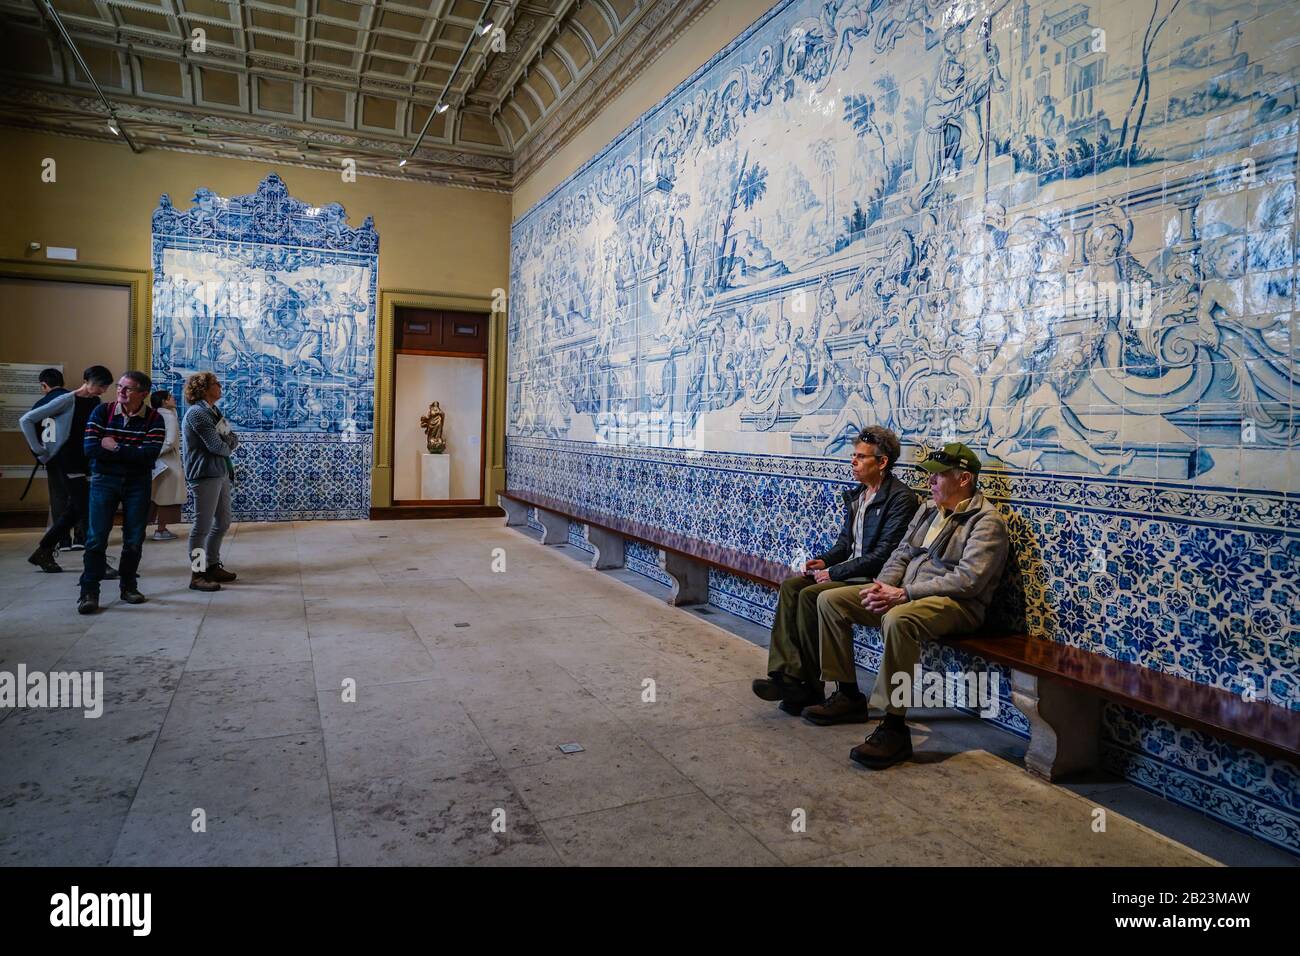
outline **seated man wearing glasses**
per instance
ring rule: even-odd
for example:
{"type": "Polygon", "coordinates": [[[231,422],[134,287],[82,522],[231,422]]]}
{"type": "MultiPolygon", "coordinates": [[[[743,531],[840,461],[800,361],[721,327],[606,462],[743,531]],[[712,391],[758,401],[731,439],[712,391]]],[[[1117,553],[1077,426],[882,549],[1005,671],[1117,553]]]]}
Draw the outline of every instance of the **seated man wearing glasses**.
{"type": "Polygon", "coordinates": [[[87,535],[77,611],[90,615],[98,610],[100,583],[105,575],[105,552],[119,503],[123,511],[122,536],[123,544],[120,565],[120,595],[125,604],[143,604],[147,599],[138,591],[137,577],[151,497],[153,467],[164,441],[165,425],[161,416],[146,400],[152,386],[149,376],[140,371],[128,371],[118,380],[115,401],[97,406],[88,418],[83,437],[83,450],[90,463],[91,477],[89,491],[87,535]]]}
{"type": "Polygon", "coordinates": [[[781,710],[796,716],[825,703],[824,678],[840,681],[839,690],[831,701],[837,705],[831,723],[868,720],[868,706],[853,677],[826,677],[819,652],[817,608],[820,597],[829,592],[856,597],[861,585],[873,577],[895,548],[918,505],[915,493],[891,474],[900,452],[899,438],[887,428],[870,425],[857,436],[850,465],[858,486],[842,493],[847,509],[841,533],[829,551],[805,563],[804,572],[782,582],[769,648],[768,677],[753,681],[753,692],[763,700],[780,701],[781,710]]]}
{"type": "Polygon", "coordinates": [[[952,442],[918,464],[928,473],[932,501],[917,511],[901,541],[870,585],[857,592],[831,591],[817,600],[822,640],[822,670],[829,680],[850,680],[855,674],[851,645],[852,624],[880,627],[885,648],[870,703],[887,711],[884,721],[849,755],[854,762],[878,770],[911,757],[911,737],[904,718],[907,709],[890,703],[891,691],[901,673],[909,683],[920,658],[920,640],[974,631],[980,626],[1002,576],[1009,550],[1008,530],[1002,516],[976,487],[981,462],[966,445],[952,442]]]}

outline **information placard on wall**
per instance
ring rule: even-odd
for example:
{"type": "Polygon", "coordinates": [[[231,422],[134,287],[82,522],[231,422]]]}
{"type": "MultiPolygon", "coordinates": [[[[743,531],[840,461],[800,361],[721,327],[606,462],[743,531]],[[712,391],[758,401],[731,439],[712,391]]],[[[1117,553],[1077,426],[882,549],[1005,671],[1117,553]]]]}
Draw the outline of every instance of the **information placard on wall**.
{"type": "Polygon", "coordinates": [[[19,418],[29,410],[43,394],[39,380],[39,373],[46,368],[54,368],[62,372],[63,366],[57,363],[18,363],[0,362],[0,431],[19,431],[19,418]]]}

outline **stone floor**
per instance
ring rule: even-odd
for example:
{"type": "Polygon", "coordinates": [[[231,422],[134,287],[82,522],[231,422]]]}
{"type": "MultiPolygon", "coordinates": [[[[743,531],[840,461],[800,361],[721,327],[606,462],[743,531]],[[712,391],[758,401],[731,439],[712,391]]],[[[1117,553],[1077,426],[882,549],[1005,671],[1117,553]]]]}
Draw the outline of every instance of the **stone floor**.
{"type": "Polygon", "coordinates": [[[763,633],[713,608],[708,618],[664,604],[660,586],[625,572],[593,573],[567,548],[546,548],[496,519],[485,520],[247,524],[233,529],[224,558],[241,580],[214,596],[186,589],[185,541],[146,544],[142,589],[152,600],[139,608],[112,601],[98,617],[80,617],[74,610],[79,553],[60,556],[69,574],[41,575],[23,561],[36,539],[31,532],[0,533],[0,669],[103,671],[106,704],[98,720],[69,709],[0,710],[0,863],[11,865],[719,864],[1200,865],[1219,862],[1294,863],[1289,856],[1114,780],[1063,788],[1033,779],[1018,765],[1024,742],[952,711],[917,711],[916,760],[880,773],[859,770],[846,759],[865,727],[816,728],[752,697],[749,680],[764,671],[763,633]],[[1105,833],[1091,829],[1096,806],[1109,807],[1105,833]],[[504,549],[506,570],[492,571],[495,548],[504,549]],[[571,741],[583,752],[562,754],[557,745],[571,741]],[[342,699],[355,681],[355,703],[342,699]]]}

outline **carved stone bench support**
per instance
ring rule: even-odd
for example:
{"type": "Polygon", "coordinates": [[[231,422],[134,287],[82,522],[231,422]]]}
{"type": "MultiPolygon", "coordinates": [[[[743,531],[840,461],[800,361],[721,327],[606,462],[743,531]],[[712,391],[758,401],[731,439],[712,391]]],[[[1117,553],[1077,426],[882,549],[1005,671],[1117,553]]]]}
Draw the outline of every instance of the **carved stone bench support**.
{"type": "Polygon", "coordinates": [[[1012,700],[1016,707],[1028,718],[1031,728],[1030,744],[1024,760],[1029,771],[1050,781],[1058,780],[1072,773],[1093,767],[1097,764],[1100,723],[1100,699],[1096,696],[1049,679],[1043,679],[1012,669],[1012,700]]]}
{"type": "Polygon", "coordinates": [[[537,507],[536,512],[537,521],[543,526],[541,544],[555,546],[567,544],[568,540],[569,522],[566,516],[537,507]]]}
{"type": "Polygon", "coordinates": [[[527,525],[527,515],[529,508],[526,504],[498,495],[498,504],[506,513],[506,527],[527,525]]]}
{"type": "Polygon", "coordinates": [[[659,566],[672,580],[672,591],[667,603],[675,606],[682,605],[708,603],[709,566],[671,552],[659,551],[659,566]]]}
{"type": "Polygon", "coordinates": [[[595,550],[590,562],[590,567],[599,570],[625,567],[625,541],[621,536],[600,528],[583,524],[583,539],[595,550]]]}

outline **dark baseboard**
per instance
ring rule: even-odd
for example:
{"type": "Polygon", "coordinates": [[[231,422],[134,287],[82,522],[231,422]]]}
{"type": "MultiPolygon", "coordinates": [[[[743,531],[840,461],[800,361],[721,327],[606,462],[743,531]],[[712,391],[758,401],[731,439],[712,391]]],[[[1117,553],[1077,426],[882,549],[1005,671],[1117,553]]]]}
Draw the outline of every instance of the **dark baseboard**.
{"type": "Polygon", "coordinates": [[[370,520],[423,519],[503,517],[506,513],[499,506],[477,505],[414,505],[383,507],[371,507],[370,520]]]}
{"type": "MultiPolygon", "coordinates": [[[[0,511],[0,529],[11,529],[44,530],[47,526],[48,512],[12,511],[0,511]]],[[[120,510],[114,516],[114,526],[122,526],[123,516],[120,510]]]]}
{"type": "Polygon", "coordinates": [[[47,526],[48,511],[30,511],[22,510],[20,511],[0,511],[0,528],[7,529],[43,529],[47,526]]]}

